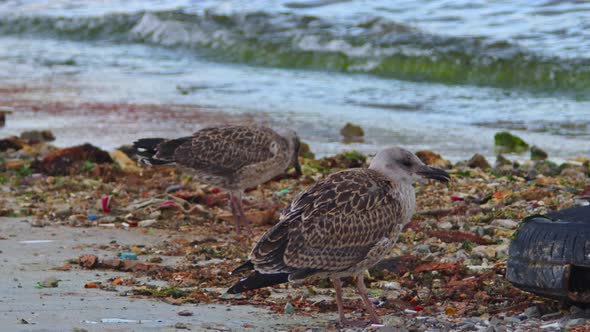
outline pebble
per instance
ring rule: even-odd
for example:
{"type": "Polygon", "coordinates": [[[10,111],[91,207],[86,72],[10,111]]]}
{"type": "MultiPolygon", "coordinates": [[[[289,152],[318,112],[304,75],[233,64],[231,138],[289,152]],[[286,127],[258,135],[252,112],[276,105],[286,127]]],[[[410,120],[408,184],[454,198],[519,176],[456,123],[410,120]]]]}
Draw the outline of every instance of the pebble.
{"type": "Polygon", "coordinates": [[[572,306],[569,311],[571,316],[576,316],[571,318],[577,318],[580,316],[584,316],[585,312],[584,309],[581,308],[576,306],[572,306]]]}
{"type": "Polygon", "coordinates": [[[45,288],[53,288],[58,287],[58,284],[60,280],[54,277],[49,277],[47,278],[41,282],[39,284],[45,288]]]}
{"type": "Polygon", "coordinates": [[[384,289],[395,290],[399,290],[401,289],[401,285],[397,282],[386,282],[383,286],[384,289]]]}
{"type": "Polygon", "coordinates": [[[558,311],[558,312],[551,313],[543,315],[541,318],[543,320],[551,320],[560,318],[564,315],[562,313],[558,311]]]}
{"type": "Polygon", "coordinates": [[[471,254],[475,257],[484,258],[488,258],[495,257],[496,251],[496,250],[495,246],[489,246],[481,245],[473,248],[471,254]]]}
{"type": "Polygon", "coordinates": [[[421,244],[414,247],[414,251],[420,253],[430,253],[430,245],[426,244],[421,244]]]}
{"type": "Polygon", "coordinates": [[[498,259],[503,259],[507,257],[508,257],[508,251],[509,245],[507,244],[500,244],[502,245],[498,245],[495,250],[495,257],[498,259]]]}
{"type": "Polygon", "coordinates": [[[501,228],[508,229],[512,229],[516,228],[519,223],[513,220],[509,219],[497,219],[493,221],[492,220],[491,225],[497,226],[501,228]]]}
{"type": "Polygon", "coordinates": [[[157,222],[155,219],[146,219],[148,220],[143,220],[138,222],[138,226],[141,227],[147,227],[151,226],[157,222]]]}
{"type": "Polygon", "coordinates": [[[539,327],[542,329],[558,329],[560,328],[560,324],[559,322],[555,322],[553,323],[542,325],[539,327]]]}
{"type": "Polygon", "coordinates": [[[446,221],[444,222],[438,223],[437,226],[440,229],[446,230],[450,230],[453,226],[450,222],[446,221]]]}
{"type": "Polygon", "coordinates": [[[577,318],[569,320],[566,324],[566,327],[569,328],[577,326],[586,324],[587,320],[584,318],[577,318]]]}
{"type": "Polygon", "coordinates": [[[192,312],[188,310],[183,310],[177,313],[180,316],[193,316],[193,312],[192,312]]]}
{"type": "Polygon", "coordinates": [[[531,306],[533,307],[528,307],[522,314],[528,318],[536,318],[541,316],[539,309],[537,306],[531,306]]]}
{"type": "Polygon", "coordinates": [[[284,308],[284,313],[289,315],[293,315],[295,313],[295,309],[293,305],[289,302],[287,302],[284,308]]]}
{"type": "Polygon", "coordinates": [[[174,327],[177,329],[188,329],[188,326],[186,324],[178,322],[179,323],[176,323],[174,327]]]}

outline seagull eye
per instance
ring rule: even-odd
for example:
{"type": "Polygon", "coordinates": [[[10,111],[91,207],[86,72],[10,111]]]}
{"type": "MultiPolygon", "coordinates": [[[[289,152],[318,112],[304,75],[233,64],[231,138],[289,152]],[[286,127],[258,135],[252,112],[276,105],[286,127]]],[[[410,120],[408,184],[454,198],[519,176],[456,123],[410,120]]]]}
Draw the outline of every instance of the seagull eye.
{"type": "Polygon", "coordinates": [[[408,168],[412,166],[412,165],[411,161],[406,159],[407,160],[403,160],[402,163],[402,165],[408,168]]]}

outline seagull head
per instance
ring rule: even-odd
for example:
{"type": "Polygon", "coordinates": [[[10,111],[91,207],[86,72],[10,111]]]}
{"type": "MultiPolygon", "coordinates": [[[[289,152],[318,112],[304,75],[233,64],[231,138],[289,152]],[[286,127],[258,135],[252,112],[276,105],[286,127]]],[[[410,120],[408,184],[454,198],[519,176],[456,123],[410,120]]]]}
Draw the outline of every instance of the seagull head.
{"type": "Polygon", "coordinates": [[[289,152],[291,156],[291,162],[290,166],[293,166],[295,170],[297,177],[302,175],[301,167],[298,158],[300,150],[301,144],[300,138],[294,130],[285,128],[281,130],[280,129],[279,133],[287,142],[289,148],[289,152]]]}
{"type": "Polygon", "coordinates": [[[409,151],[399,147],[390,147],[378,152],[371,162],[369,168],[380,172],[396,182],[412,183],[419,177],[434,179],[445,183],[450,180],[450,175],[445,171],[439,168],[427,166],[414,154],[409,151]]]}

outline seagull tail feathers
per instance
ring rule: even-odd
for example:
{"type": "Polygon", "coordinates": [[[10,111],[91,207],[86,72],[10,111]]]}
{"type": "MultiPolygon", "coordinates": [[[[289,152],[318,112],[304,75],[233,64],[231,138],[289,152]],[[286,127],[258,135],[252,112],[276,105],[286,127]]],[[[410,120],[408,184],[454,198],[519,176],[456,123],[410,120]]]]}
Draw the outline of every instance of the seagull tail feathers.
{"type": "Polygon", "coordinates": [[[284,283],[289,281],[289,273],[285,273],[263,274],[255,271],[247,277],[242,279],[235,284],[227,290],[227,293],[232,294],[242,293],[242,292],[279,284],[284,283]]]}
{"type": "Polygon", "coordinates": [[[140,162],[150,165],[160,165],[174,163],[174,152],[179,146],[191,138],[189,137],[184,137],[179,139],[169,140],[161,138],[144,138],[137,140],[132,144],[140,157],[140,162]]]}
{"type": "Polygon", "coordinates": [[[254,269],[254,265],[249,259],[248,261],[234,269],[230,274],[233,275],[237,273],[248,271],[250,271],[254,269]]]}

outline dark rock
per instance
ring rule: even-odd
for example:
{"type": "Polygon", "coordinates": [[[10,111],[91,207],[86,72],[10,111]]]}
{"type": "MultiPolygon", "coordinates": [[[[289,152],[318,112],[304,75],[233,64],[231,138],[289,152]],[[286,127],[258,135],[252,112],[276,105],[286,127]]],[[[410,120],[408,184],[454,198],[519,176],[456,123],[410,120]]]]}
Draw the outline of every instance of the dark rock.
{"type": "Polygon", "coordinates": [[[548,158],[548,154],[543,150],[536,146],[534,146],[530,148],[530,156],[531,160],[536,161],[540,160],[544,160],[548,158]]]}
{"type": "Polygon", "coordinates": [[[41,131],[37,130],[33,130],[31,131],[26,131],[21,133],[20,138],[27,141],[28,143],[33,144],[44,142],[54,141],[55,137],[51,131],[47,130],[43,130],[41,131]]]}
{"type": "Polygon", "coordinates": [[[422,150],[416,152],[416,156],[423,162],[427,165],[445,168],[449,168],[451,167],[451,163],[449,161],[442,158],[441,155],[429,150],[422,150]]]}
{"type": "Polygon", "coordinates": [[[180,316],[193,316],[193,312],[192,312],[188,310],[183,310],[177,313],[180,316]]]}
{"type": "Polygon", "coordinates": [[[16,136],[6,138],[0,140],[0,152],[3,152],[10,149],[17,151],[21,149],[23,145],[16,136]]]}
{"type": "Polygon", "coordinates": [[[309,144],[308,144],[304,142],[300,142],[300,146],[299,155],[300,156],[304,158],[311,159],[315,159],[315,155],[311,150],[309,144]]]}
{"type": "Polygon", "coordinates": [[[487,161],[483,155],[479,154],[475,154],[467,163],[467,167],[474,168],[487,169],[491,168],[490,164],[487,161]]]}
{"type": "Polygon", "coordinates": [[[536,172],[545,176],[556,176],[560,174],[559,166],[553,162],[546,160],[541,160],[543,161],[539,161],[534,164],[533,168],[536,172]]]}
{"type": "Polygon", "coordinates": [[[362,128],[360,126],[351,124],[352,123],[347,123],[340,131],[340,132],[343,137],[343,141],[346,142],[362,142],[362,137],[364,136],[364,132],[362,128]]]}
{"type": "Polygon", "coordinates": [[[84,169],[89,163],[102,164],[114,162],[108,153],[88,143],[83,145],[61,149],[53,152],[48,155],[39,163],[34,166],[37,171],[50,175],[56,176],[61,175],[69,175],[77,173],[84,169]]]}
{"type": "Polygon", "coordinates": [[[575,327],[576,326],[585,325],[587,322],[588,321],[584,318],[577,318],[575,319],[571,319],[566,323],[566,327],[569,328],[575,327]]]}
{"type": "Polygon", "coordinates": [[[498,154],[496,158],[496,161],[494,167],[497,168],[502,167],[500,166],[512,165],[512,162],[506,158],[501,154],[498,154]]]}
{"type": "Polygon", "coordinates": [[[524,152],[529,149],[529,145],[525,141],[518,137],[508,132],[497,132],[494,138],[494,144],[497,150],[503,152],[508,152],[508,153],[512,152],[519,153],[524,152]]]}

